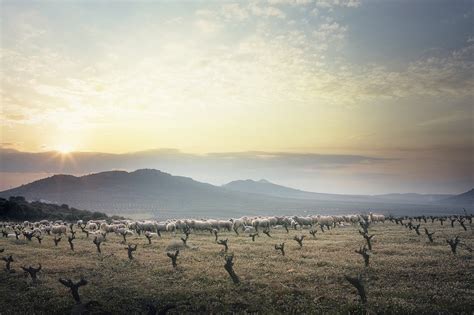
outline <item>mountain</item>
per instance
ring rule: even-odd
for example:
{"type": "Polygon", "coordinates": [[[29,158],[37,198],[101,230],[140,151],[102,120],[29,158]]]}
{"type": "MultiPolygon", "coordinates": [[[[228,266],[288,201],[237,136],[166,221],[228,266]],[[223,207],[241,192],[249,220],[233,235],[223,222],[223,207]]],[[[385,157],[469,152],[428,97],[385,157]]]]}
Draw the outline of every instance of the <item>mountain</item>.
{"type": "Polygon", "coordinates": [[[223,188],[234,191],[261,194],[276,197],[315,200],[349,201],[368,201],[369,196],[350,195],[328,194],[323,193],[309,192],[275,184],[263,179],[256,181],[249,179],[246,180],[238,180],[227,183],[229,184],[222,185],[223,188]]]}
{"type": "MultiPolygon", "coordinates": [[[[119,171],[108,171],[79,177],[68,175],[56,175],[8,190],[0,192],[0,197],[23,196],[29,201],[41,201],[60,204],[67,204],[72,207],[104,212],[108,214],[119,214],[130,217],[157,217],[161,218],[182,217],[230,217],[265,214],[281,215],[313,213],[342,213],[368,211],[368,209],[376,209],[381,212],[397,214],[412,214],[414,210],[436,214],[447,210],[445,206],[407,204],[388,202],[365,196],[350,196],[312,193],[273,184],[265,180],[253,182],[236,183],[222,187],[196,181],[188,177],[176,176],[153,169],[141,169],[133,172],[119,171]],[[246,189],[247,185],[251,185],[253,189],[246,189]],[[240,191],[231,188],[240,187],[240,191]]],[[[460,210],[453,207],[449,211],[460,210]]]]}
{"type": "Polygon", "coordinates": [[[430,205],[446,198],[453,196],[448,194],[418,194],[414,193],[394,194],[372,195],[354,195],[332,194],[310,192],[292,188],[275,184],[263,179],[256,181],[249,179],[245,180],[236,180],[222,186],[223,187],[230,190],[251,193],[255,193],[278,197],[287,198],[318,200],[324,200],[354,202],[364,202],[368,203],[373,202],[378,202],[412,204],[425,204],[430,205]]]}
{"type": "Polygon", "coordinates": [[[464,193],[457,195],[441,200],[441,203],[455,205],[464,205],[469,207],[473,207],[474,205],[474,188],[464,193]]]}

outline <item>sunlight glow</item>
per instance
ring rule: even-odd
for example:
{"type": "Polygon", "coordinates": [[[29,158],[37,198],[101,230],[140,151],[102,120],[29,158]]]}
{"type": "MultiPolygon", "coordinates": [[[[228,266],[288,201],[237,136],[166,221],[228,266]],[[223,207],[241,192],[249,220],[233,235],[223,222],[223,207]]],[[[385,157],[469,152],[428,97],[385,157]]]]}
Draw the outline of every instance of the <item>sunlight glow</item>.
{"type": "Polygon", "coordinates": [[[74,149],[71,145],[63,144],[62,145],[58,145],[55,150],[62,154],[68,154],[75,150],[74,149]]]}

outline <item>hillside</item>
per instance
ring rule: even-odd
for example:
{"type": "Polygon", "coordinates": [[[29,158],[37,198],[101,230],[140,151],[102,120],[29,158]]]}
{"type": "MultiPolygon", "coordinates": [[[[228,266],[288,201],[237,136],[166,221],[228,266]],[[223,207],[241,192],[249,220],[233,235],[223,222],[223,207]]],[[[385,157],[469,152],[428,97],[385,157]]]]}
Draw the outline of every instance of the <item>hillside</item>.
{"type": "Polygon", "coordinates": [[[458,205],[463,205],[471,207],[474,206],[474,188],[470,190],[461,194],[444,199],[441,202],[445,204],[458,205]]]}
{"type": "Polygon", "coordinates": [[[81,210],[70,207],[66,204],[59,205],[57,204],[51,204],[37,201],[29,203],[24,197],[10,197],[7,201],[7,199],[0,198],[0,220],[16,221],[33,220],[40,220],[44,219],[51,220],[62,220],[73,221],[81,219],[83,220],[98,219],[110,219],[106,214],[99,212],[93,212],[85,210],[81,210]]]}
{"type": "Polygon", "coordinates": [[[363,202],[367,203],[376,202],[412,204],[424,204],[431,205],[434,203],[452,196],[447,194],[418,194],[414,193],[394,194],[372,195],[354,195],[332,194],[310,192],[275,184],[263,179],[256,181],[249,179],[245,180],[236,180],[222,186],[223,187],[230,190],[251,193],[255,193],[278,197],[287,198],[319,200],[341,201],[348,202],[363,202]]]}
{"type": "MultiPolygon", "coordinates": [[[[0,197],[23,196],[28,200],[41,200],[61,204],[68,204],[76,208],[100,211],[110,214],[122,214],[130,216],[148,217],[152,216],[164,218],[188,216],[186,217],[231,217],[244,215],[267,214],[284,214],[317,212],[322,213],[337,213],[359,211],[367,211],[372,208],[386,213],[409,214],[415,209],[425,213],[439,213],[446,210],[444,206],[426,205],[398,204],[381,200],[363,198],[359,201],[347,199],[334,200],[321,198],[313,199],[298,197],[298,190],[292,194],[277,196],[265,194],[261,191],[244,192],[231,190],[227,187],[221,187],[199,182],[187,177],[175,176],[154,169],[143,169],[132,172],[118,171],[110,171],[77,177],[69,175],[57,175],[43,179],[6,191],[0,192],[0,197]]],[[[301,195],[305,196],[306,192],[301,191],[301,195]]],[[[281,188],[282,191],[292,191],[281,188]]],[[[327,194],[315,194],[323,196],[327,194]]]]}
{"type": "Polygon", "coordinates": [[[304,199],[315,200],[347,201],[368,201],[369,196],[350,195],[330,194],[311,192],[301,190],[275,184],[263,179],[256,181],[249,179],[245,180],[237,180],[221,186],[229,190],[250,193],[254,193],[284,198],[304,199]]]}

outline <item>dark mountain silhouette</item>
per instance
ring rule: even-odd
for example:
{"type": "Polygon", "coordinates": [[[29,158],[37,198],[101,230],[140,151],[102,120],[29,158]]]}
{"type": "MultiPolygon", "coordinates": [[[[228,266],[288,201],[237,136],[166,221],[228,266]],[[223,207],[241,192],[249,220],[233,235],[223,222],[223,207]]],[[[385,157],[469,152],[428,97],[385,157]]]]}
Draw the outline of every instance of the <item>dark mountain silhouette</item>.
{"type": "Polygon", "coordinates": [[[473,207],[474,205],[474,188],[464,193],[457,195],[441,200],[441,203],[445,204],[458,205],[463,205],[473,207]]]}
{"type": "Polygon", "coordinates": [[[110,214],[119,214],[140,216],[175,217],[228,217],[257,214],[328,213],[341,213],[367,211],[373,209],[387,213],[411,213],[415,209],[428,213],[438,213],[446,208],[429,205],[398,204],[363,196],[348,196],[344,200],[342,195],[320,194],[306,192],[273,184],[267,181],[261,181],[257,184],[280,191],[280,195],[269,195],[264,189],[249,191],[236,191],[228,188],[231,186],[220,187],[196,181],[188,177],[176,176],[153,169],[142,169],[133,172],[119,171],[109,171],[79,177],[68,175],[57,175],[43,179],[12,189],[0,192],[0,197],[23,196],[30,201],[37,200],[69,205],[76,208],[100,211],[110,214]],[[314,195],[320,199],[305,198],[314,195]],[[361,198],[356,201],[350,198],[361,198]],[[335,199],[329,199],[332,195],[335,199]]]}

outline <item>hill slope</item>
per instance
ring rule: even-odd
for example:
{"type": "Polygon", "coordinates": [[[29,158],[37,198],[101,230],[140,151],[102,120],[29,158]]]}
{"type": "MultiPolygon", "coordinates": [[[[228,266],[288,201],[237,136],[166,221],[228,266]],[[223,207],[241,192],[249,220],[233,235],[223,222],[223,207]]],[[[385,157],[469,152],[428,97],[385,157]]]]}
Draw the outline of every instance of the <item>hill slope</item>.
{"type": "Polygon", "coordinates": [[[275,184],[263,179],[256,181],[248,179],[246,180],[236,180],[222,186],[223,187],[230,190],[251,193],[255,193],[278,197],[287,198],[336,201],[353,202],[363,202],[367,203],[376,202],[412,204],[432,204],[452,196],[447,194],[418,194],[414,193],[394,194],[372,195],[354,195],[332,194],[310,192],[292,188],[275,184]]]}
{"type": "Polygon", "coordinates": [[[441,202],[445,204],[458,205],[474,206],[474,189],[472,189],[464,193],[454,196],[441,200],[441,202]]]}
{"type": "Polygon", "coordinates": [[[304,191],[272,183],[264,179],[257,181],[248,179],[246,180],[237,180],[221,186],[229,190],[250,193],[255,193],[284,198],[306,199],[313,200],[351,201],[368,201],[369,196],[329,194],[304,191]]]}

